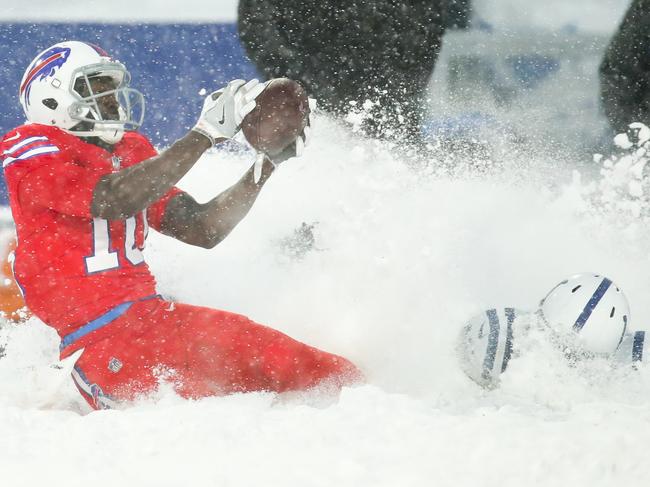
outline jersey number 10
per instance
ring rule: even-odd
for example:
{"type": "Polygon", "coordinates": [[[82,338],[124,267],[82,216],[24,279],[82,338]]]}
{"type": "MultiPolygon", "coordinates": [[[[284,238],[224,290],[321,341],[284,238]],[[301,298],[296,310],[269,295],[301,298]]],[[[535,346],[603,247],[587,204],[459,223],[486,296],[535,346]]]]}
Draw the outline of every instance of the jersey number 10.
{"type": "MultiPolygon", "coordinates": [[[[93,255],[85,257],[85,261],[87,273],[92,274],[118,268],[120,264],[119,265],[118,250],[111,250],[110,225],[107,220],[99,218],[93,218],[92,226],[93,228],[93,255]]],[[[148,229],[148,227],[145,210],[142,214],[144,224],[143,243],[141,247],[138,246],[136,240],[136,233],[137,221],[135,216],[124,220],[125,235],[124,242],[124,254],[127,260],[133,265],[137,265],[145,261],[142,252],[148,229]]]]}

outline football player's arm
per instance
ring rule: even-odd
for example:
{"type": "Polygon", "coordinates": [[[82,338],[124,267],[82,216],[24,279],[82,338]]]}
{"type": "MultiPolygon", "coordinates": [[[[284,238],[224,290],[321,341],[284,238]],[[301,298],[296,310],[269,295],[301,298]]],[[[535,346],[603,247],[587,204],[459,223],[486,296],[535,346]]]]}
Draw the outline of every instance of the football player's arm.
{"type": "Polygon", "coordinates": [[[109,174],[100,179],[94,190],[91,208],[92,216],[111,220],[115,220],[128,218],[142,211],[164,196],[193,166],[199,158],[212,144],[209,138],[195,131],[191,131],[160,154],[144,161],[114,173],[109,174]]]}
{"type": "Polygon", "coordinates": [[[254,167],[250,168],[239,181],[208,202],[203,204],[198,203],[187,193],[178,194],[170,200],[166,207],[160,228],[161,232],[186,243],[205,248],[212,248],[225,238],[247,214],[258,196],[262,188],[276,167],[266,158],[261,169],[261,175],[258,182],[255,182],[254,167]]]}
{"type": "Polygon", "coordinates": [[[234,136],[244,118],[255,106],[255,99],[264,88],[256,79],[246,83],[242,80],[234,80],[224,88],[208,95],[205,100],[202,112],[196,125],[191,131],[163,152],[140,163],[103,177],[94,189],[91,211],[92,216],[112,220],[125,219],[133,216],[149,207],[169,192],[172,188],[193,166],[204,152],[213,145],[234,136]]]}

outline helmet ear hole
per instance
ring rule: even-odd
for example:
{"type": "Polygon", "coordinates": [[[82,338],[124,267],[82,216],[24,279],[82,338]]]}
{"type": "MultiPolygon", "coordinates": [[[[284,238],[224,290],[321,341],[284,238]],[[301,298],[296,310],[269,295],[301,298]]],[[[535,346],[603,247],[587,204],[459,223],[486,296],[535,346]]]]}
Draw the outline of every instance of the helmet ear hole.
{"type": "Polygon", "coordinates": [[[58,103],[55,99],[51,98],[47,98],[42,100],[43,105],[52,110],[56,110],[57,106],[58,108],[58,103]]]}

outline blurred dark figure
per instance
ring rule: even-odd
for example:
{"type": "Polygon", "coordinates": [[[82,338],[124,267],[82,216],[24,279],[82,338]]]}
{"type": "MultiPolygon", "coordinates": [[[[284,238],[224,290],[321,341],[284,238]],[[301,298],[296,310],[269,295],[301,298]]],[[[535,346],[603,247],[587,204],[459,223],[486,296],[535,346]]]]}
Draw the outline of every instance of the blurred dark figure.
{"type": "Polygon", "coordinates": [[[626,132],[627,125],[635,121],[650,125],[650,0],[633,0],[618,30],[611,40],[600,67],[601,99],[603,108],[612,128],[618,133],[626,132]]]}
{"type": "Polygon", "coordinates": [[[469,29],[472,11],[471,0],[447,0],[447,16],[446,25],[448,28],[459,29],[469,29]]]}
{"type": "Polygon", "coordinates": [[[318,99],[319,106],[332,113],[342,116],[354,109],[363,109],[369,116],[362,125],[368,135],[416,143],[421,142],[421,124],[424,113],[425,91],[439,52],[443,35],[450,19],[454,27],[466,27],[469,22],[469,0],[329,0],[239,0],[239,27],[240,37],[249,57],[266,78],[287,77],[301,81],[312,96],[318,99]]]}

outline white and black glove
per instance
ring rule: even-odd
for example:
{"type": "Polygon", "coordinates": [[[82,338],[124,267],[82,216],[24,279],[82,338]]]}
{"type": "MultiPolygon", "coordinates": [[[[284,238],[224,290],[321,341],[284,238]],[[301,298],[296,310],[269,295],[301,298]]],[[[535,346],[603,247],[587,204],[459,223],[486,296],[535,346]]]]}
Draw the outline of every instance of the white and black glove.
{"type": "Polygon", "coordinates": [[[232,81],[225,87],[212,93],[206,97],[202,111],[198,121],[193,130],[202,134],[209,138],[214,146],[217,139],[226,138],[231,138],[239,131],[243,118],[255,108],[255,99],[264,89],[264,84],[260,84],[256,79],[247,82],[239,79],[232,81]]]}

